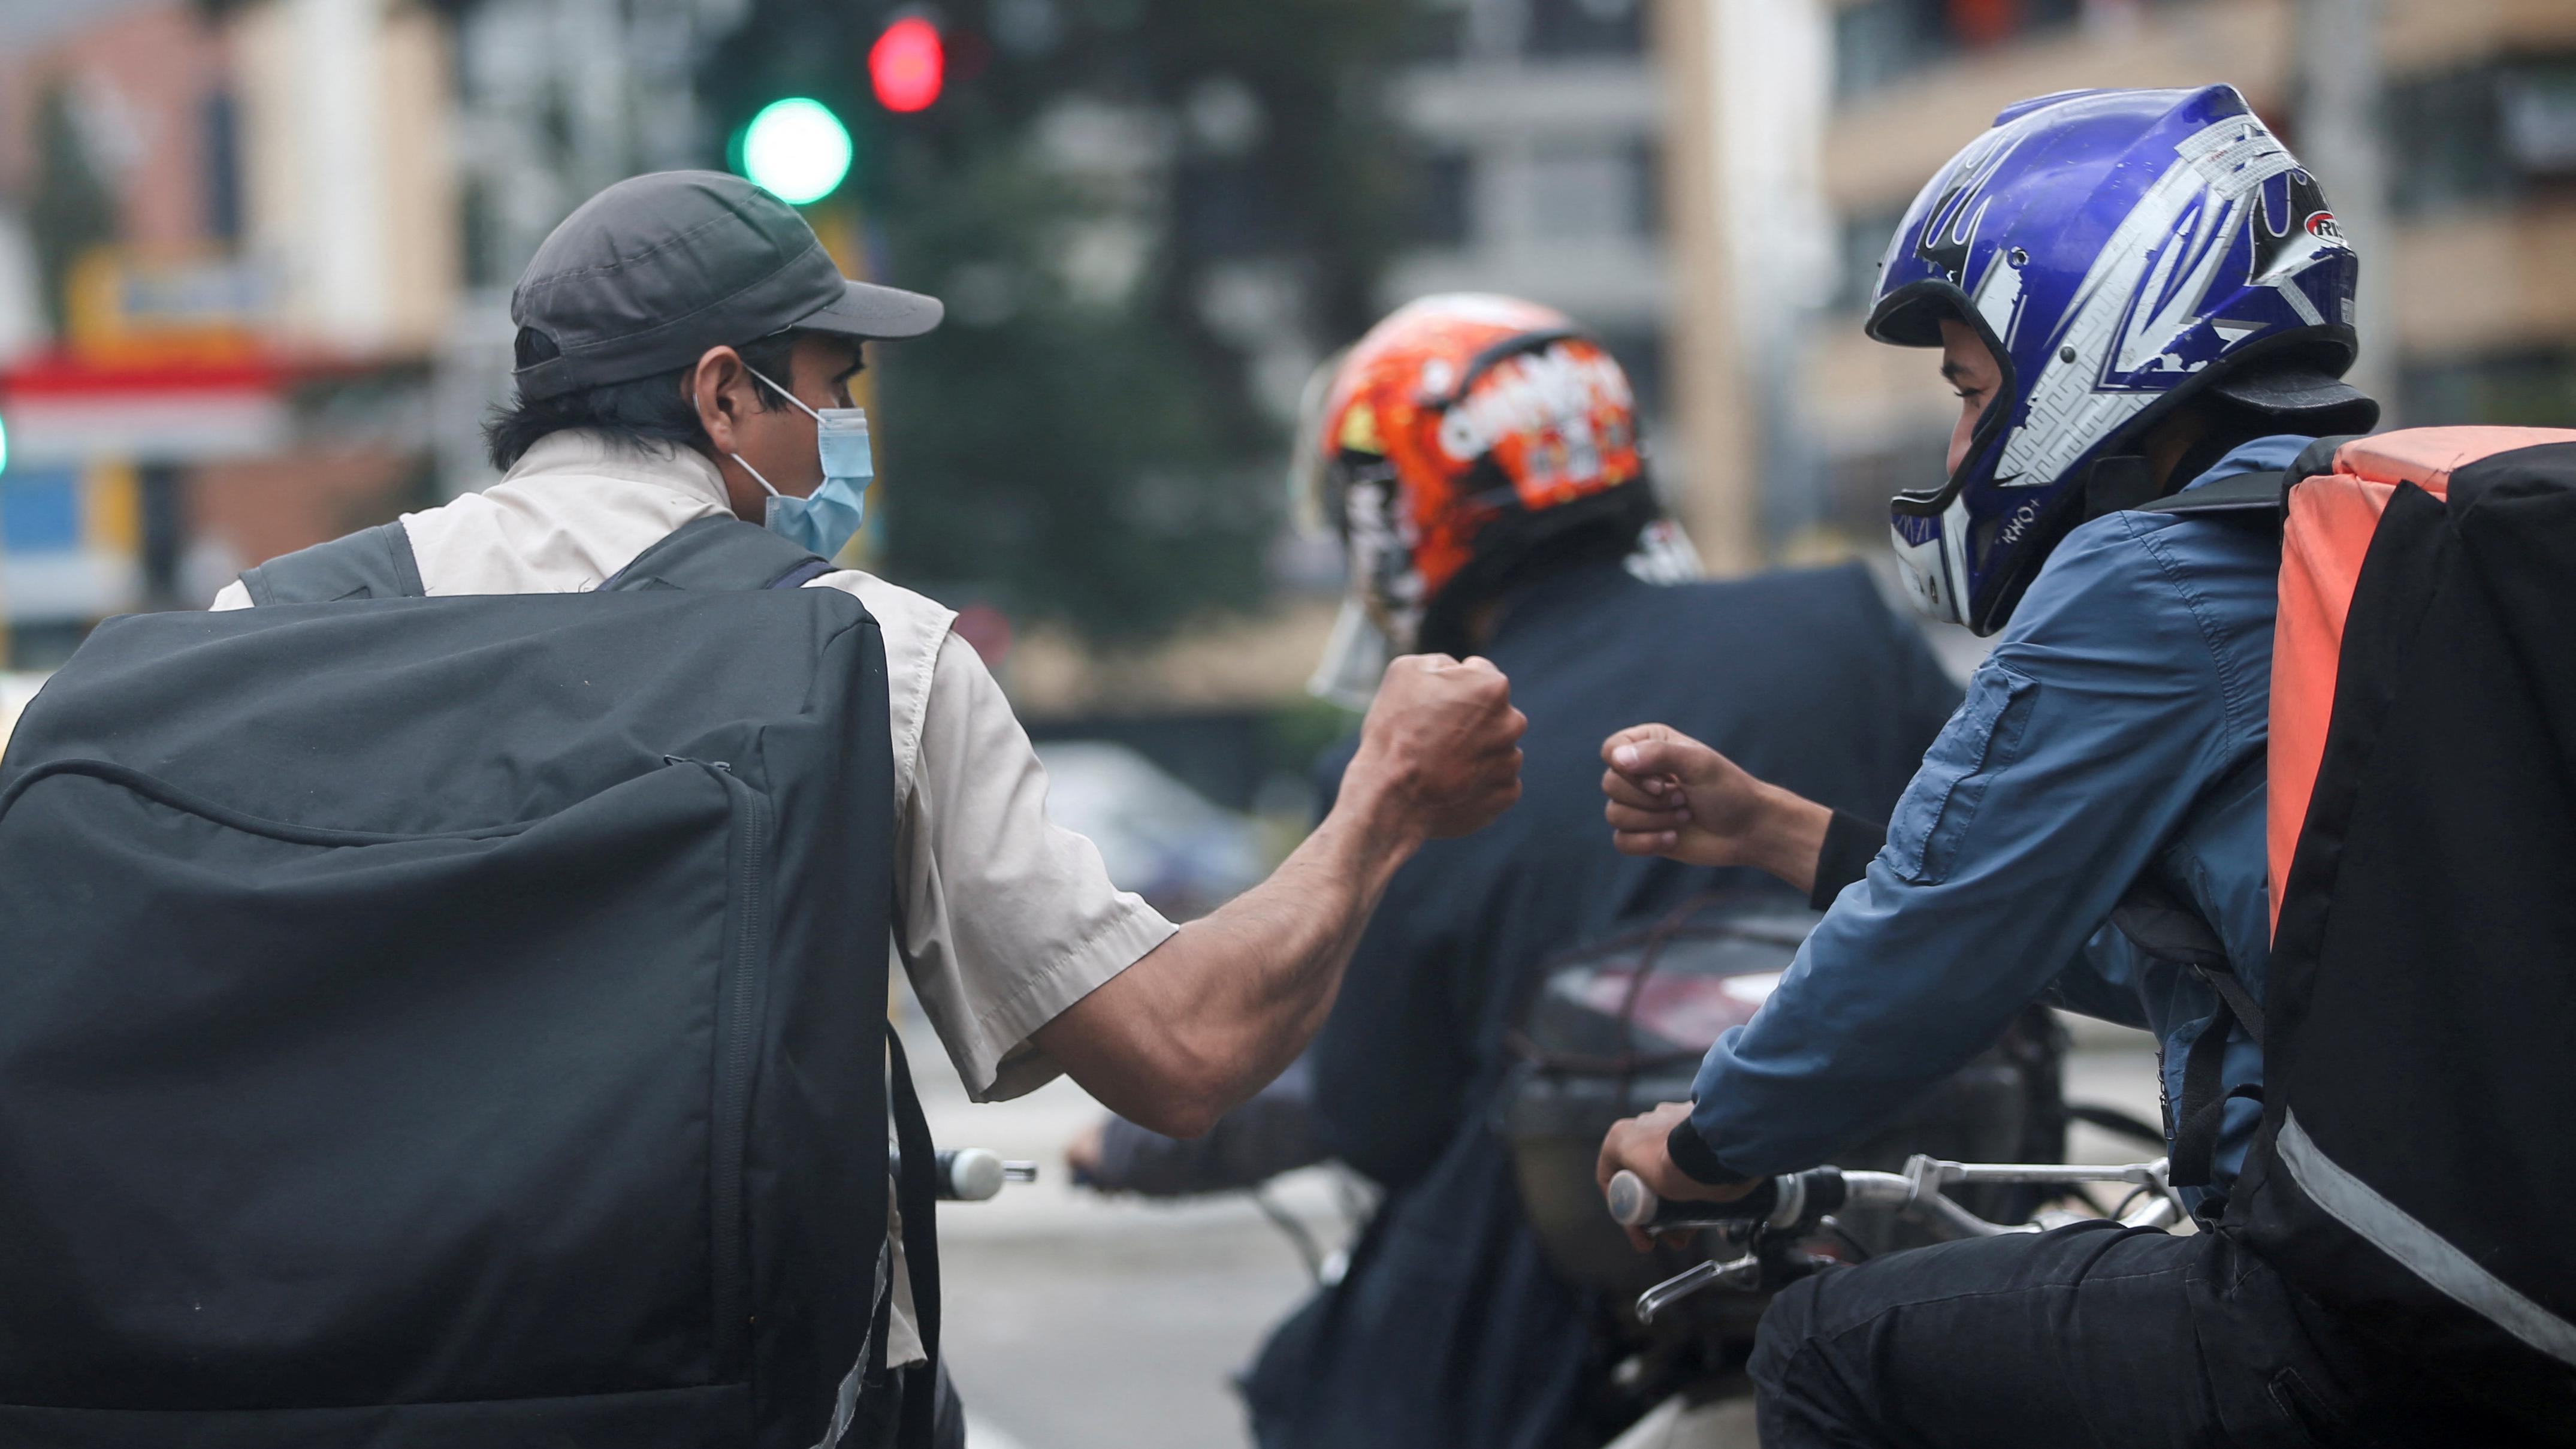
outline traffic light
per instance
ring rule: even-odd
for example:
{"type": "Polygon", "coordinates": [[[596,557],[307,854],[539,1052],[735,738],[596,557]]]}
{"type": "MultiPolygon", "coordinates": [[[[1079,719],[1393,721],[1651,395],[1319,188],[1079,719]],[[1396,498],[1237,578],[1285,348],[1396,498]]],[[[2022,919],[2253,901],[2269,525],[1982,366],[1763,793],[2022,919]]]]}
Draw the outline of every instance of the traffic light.
{"type": "Polygon", "coordinates": [[[890,112],[912,113],[924,110],[939,98],[944,83],[946,64],[945,46],[938,31],[928,20],[915,15],[895,21],[877,38],[867,58],[875,98],[890,112]]]}
{"type": "Polygon", "coordinates": [[[751,181],[792,205],[806,205],[832,193],[852,167],[853,145],[849,132],[825,105],[807,97],[791,97],[772,102],[756,114],[742,137],[742,173],[751,181]]]}

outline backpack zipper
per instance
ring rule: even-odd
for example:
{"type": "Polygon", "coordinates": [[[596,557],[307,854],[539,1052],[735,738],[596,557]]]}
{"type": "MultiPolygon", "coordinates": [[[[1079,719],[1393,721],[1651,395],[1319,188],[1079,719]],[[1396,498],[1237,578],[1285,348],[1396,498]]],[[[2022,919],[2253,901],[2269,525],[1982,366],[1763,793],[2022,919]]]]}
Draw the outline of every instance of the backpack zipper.
{"type": "Polygon", "coordinates": [[[706,768],[726,790],[732,804],[735,925],[719,988],[727,1025],[718,1049],[711,1194],[714,1281],[713,1298],[719,1363],[741,1363],[747,1359],[749,1270],[744,1181],[749,1102],[754,1064],[759,977],[766,922],[765,889],[770,807],[767,798],[740,780],[727,762],[665,758],[706,768]]]}

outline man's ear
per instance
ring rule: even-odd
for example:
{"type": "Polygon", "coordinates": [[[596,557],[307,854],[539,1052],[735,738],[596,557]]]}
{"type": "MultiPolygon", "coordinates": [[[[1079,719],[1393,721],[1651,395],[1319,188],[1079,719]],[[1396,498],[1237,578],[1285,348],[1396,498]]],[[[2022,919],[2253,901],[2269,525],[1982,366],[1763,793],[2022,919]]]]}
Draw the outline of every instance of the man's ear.
{"type": "Polygon", "coordinates": [[[751,405],[749,373],[736,351],[728,346],[717,346],[706,351],[687,375],[685,381],[701,427],[720,455],[737,451],[736,429],[751,405]]]}

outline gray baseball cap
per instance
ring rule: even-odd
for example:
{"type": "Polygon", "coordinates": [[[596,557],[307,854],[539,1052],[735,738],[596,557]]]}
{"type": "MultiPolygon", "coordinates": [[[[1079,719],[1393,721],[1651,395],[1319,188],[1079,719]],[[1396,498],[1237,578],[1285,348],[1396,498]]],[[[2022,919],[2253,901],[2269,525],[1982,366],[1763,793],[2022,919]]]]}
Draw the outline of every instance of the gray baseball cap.
{"type": "Polygon", "coordinates": [[[935,297],[845,279],[803,218],[784,202],[739,177],[710,171],[672,171],[634,177],[608,187],[568,216],[540,246],[511,295],[511,318],[524,332],[516,377],[522,398],[539,399],[681,368],[714,346],[749,343],[788,328],[828,331],[866,340],[920,336],[938,325],[944,309],[935,297]]]}

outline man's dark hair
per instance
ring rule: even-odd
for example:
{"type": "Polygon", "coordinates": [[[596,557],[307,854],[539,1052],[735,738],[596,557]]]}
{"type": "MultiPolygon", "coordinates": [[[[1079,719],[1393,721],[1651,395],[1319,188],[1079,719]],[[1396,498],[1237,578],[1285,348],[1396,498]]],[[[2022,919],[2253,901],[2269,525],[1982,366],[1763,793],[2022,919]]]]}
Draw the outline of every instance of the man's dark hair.
{"type": "MultiPolygon", "coordinates": [[[[494,410],[484,428],[488,456],[496,469],[506,473],[542,438],[565,429],[588,429],[625,444],[654,451],[703,446],[708,442],[684,383],[694,365],[543,399],[518,398],[494,410]]],[[[735,348],[751,369],[774,378],[787,378],[796,333],[790,330],[735,348]]],[[[522,327],[513,346],[518,367],[525,368],[557,354],[545,334],[522,327]]],[[[764,411],[787,405],[774,389],[755,379],[755,396],[764,411]]]]}

